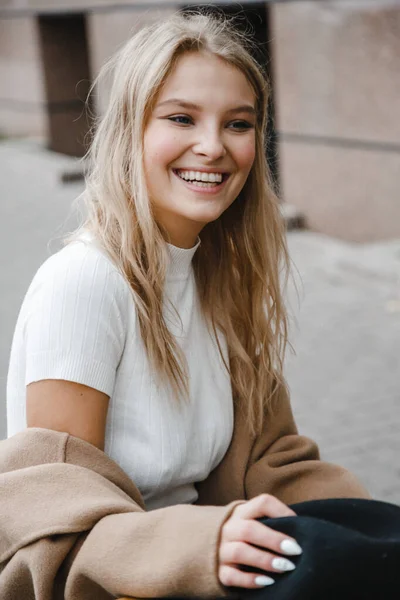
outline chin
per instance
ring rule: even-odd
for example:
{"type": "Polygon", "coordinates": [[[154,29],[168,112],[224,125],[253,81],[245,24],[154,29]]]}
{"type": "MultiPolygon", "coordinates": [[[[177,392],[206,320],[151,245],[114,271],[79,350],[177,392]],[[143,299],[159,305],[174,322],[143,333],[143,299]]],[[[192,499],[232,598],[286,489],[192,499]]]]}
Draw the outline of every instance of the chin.
{"type": "Polygon", "coordinates": [[[222,212],[218,211],[211,214],[209,213],[205,215],[193,215],[191,218],[192,221],[194,221],[200,225],[200,226],[205,227],[206,225],[215,221],[221,216],[222,212]]]}
{"type": "Polygon", "coordinates": [[[205,225],[218,219],[224,212],[228,207],[226,206],[223,207],[219,206],[210,206],[206,207],[202,207],[202,209],[190,211],[191,214],[186,214],[185,216],[196,222],[200,224],[205,225]]]}

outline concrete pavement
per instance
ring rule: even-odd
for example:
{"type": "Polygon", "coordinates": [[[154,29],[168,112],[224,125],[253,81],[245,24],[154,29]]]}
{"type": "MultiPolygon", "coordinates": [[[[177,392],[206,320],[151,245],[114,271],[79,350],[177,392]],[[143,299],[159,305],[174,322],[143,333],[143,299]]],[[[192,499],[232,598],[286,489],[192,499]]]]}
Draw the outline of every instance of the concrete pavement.
{"type": "Polygon", "coordinates": [[[290,295],[292,313],[298,321],[292,324],[292,341],[297,352],[296,356],[288,355],[286,373],[291,389],[293,406],[300,430],[318,441],[324,458],[343,465],[359,475],[373,496],[400,504],[400,241],[366,245],[353,245],[308,232],[291,232],[288,237],[291,255],[298,268],[302,281],[299,287],[300,303],[293,291],[290,295]]]}
{"type": "MultiPolygon", "coordinates": [[[[288,355],[286,369],[295,414],[300,430],[318,441],[324,458],[346,466],[358,475],[375,497],[400,504],[400,240],[376,244],[358,246],[331,239],[314,232],[290,232],[288,236],[291,255],[297,269],[298,297],[291,285],[288,296],[292,318],[292,339],[297,355],[288,355]]],[[[70,214],[72,202],[82,190],[82,183],[61,184],[62,171],[78,166],[76,160],[44,151],[37,141],[15,141],[0,142],[0,272],[1,280],[0,315],[0,438],[5,436],[5,395],[8,358],[14,326],[24,294],[35,271],[47,256],[59,248],[62,233],[74,227],[75,218],[70,214]]]]}

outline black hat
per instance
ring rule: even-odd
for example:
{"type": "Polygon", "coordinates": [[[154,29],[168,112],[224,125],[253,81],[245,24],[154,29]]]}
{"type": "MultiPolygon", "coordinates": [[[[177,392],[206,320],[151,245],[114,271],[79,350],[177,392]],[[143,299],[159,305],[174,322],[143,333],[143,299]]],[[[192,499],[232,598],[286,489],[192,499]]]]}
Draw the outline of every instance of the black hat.
{"type": "MultiPolygon", "coordinates": [[[[275,579],[274,585],[254,590],[234,588],[235,594],[243,600],[400,600],[400,507],[389,503],[360,499],[333,499],[312,501],[291,505],[297,516],[276,519],[264,518],[259,520],[274,529],[294,537],[304,552],[299,556],[290,558],[296,565],[296,569],[285,574],[267,573],[275,579]]],[[[242,568],[248,572],[256,569],[242,568]]]]}

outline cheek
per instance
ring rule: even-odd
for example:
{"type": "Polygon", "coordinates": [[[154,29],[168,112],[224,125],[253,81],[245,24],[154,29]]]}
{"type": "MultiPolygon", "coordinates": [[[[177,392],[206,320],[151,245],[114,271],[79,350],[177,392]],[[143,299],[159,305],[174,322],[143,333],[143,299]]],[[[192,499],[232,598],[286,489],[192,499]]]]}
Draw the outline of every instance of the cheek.
{"type": "Polygon", "coordinates": [[[255,158],[255,140],[250,140],[245,143],[241,144],[240,146],[236,148],[235,157],[236,162],[240,168],[246,171],[250,170],[255,158]]]}
{"type": "Polygon", "coordinates": [[[175,159],[179,150],[179,140],[173,135],[169,134],[167,135],[163,132],[154,130],[147,133],[144,138],[144,156],[146,168],[148,170],[167,165],[175,159]]]}

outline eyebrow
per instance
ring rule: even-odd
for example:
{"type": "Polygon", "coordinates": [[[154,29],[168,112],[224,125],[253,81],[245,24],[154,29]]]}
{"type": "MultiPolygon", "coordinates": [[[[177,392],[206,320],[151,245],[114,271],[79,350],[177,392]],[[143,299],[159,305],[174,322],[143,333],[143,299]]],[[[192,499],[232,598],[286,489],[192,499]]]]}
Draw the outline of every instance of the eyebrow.
{"type": "MultiPolygon", "coordinates": [[[[201,110],[200,106],[194,103],[183,100],[181,99],[174,98],[163,101],[155,107],[158,108],[167,104],[173,104],[178,105],[184,108],[195,110],[201,110]]],[[[252,115],[256,116],[256,112],[255,108],[251,105],[246,104],[246,105],[239,106],[228,110],[227,112],[232,114],[235,113],[240,113],[245,112],[252,115]]]]}

